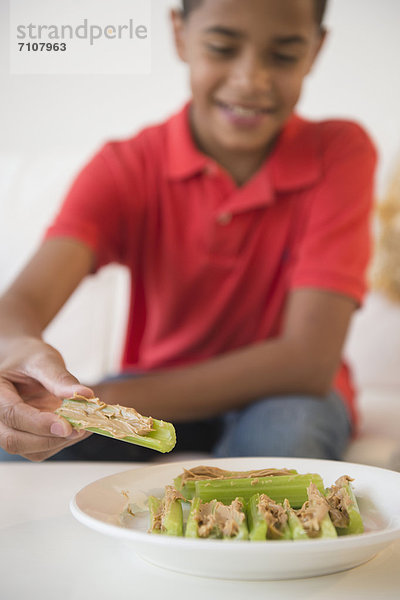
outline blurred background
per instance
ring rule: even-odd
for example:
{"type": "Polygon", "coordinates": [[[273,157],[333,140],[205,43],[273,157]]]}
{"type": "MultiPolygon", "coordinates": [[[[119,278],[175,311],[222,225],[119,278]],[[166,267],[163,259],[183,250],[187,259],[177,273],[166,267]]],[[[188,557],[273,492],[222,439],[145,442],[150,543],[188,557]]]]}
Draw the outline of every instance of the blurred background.
{"type": "MultiPolygon", "coordinates": [[[[147,75],[10,75],[8,65],[9,23],[9,3],[5,0],[0,1],[0,292],[6,287],[40,241],[44,228],[54,214],[75,174],[94,152],[107,140],[130,136],[149,124],[163,120],[181,107],[189,95],[186,70],[175,56],[168,11],[179,4],[179,0],[151,0],[152,72],[147,75]]],[[[329,37],[313,73],[309,76],[299,108],[300,114],[313,119],[336,117],[354,119],[367,128],[379,151],[376,191],[377,205],[391,204],[390,210],[376,216],[374,231],[377,242],[371,292],[354,321],[345,350],[355,371],[363,414],[361,436],[355,451],[363,453],[366,461],[400,466],[400,407],[400,294],[391,293],[400,281],[400,249],[396,242],[400,237],[400,186],[393,183],[400,160],[400,82],[398,61],[400,56],[400,2],[395,0],[330,0],[326,20],[329,37]],[[388,243],[383,233],[388,226],[392,233],[388,243]],[[377,444],[365,458],[372,439],[377,444]]],[[[83,283],[46,332],[46,338],[62,352],[71,371],[83,381],[91,383],[117,370],[126,315],[128,284],[126,272],[113,264],[83,283]]]]}

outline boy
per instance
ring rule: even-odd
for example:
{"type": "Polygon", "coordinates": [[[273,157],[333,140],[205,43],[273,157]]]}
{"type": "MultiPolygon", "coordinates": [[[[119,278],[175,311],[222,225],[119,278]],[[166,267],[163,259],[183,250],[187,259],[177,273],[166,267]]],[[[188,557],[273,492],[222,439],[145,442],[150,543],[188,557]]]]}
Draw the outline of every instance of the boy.
{"type": "Polygon", "coordinates": [[[85,275],[114,260],[127,265],[132,275],[131,309],[122,368],[133,376],[100,384],[92,390],[106,402],[134,406],[139,412],[175,422],[179,447],[207,450],[218,456],[261,455],[309,456],[339,459],[346,447],[355,415],[349,374],[340,356],[350,319],[365,290],[364,274],[369,254],[369,228],[375,152],[366,134],[355,124],[343,121],[307,122],[293,114],[304,81],[326,37],[321,24],[325,2],[316,0],[194,0],[183,2],[183,12],[173,11],[172,16],[177,52],[189,66],[192,98],[182,111],[161,125],[148,128],[130,140],[107,144],[81,172],[39,250],[2,299],[0,307],[1,328],[0,445],[9,452],[38,461],[53,455],[66,458],[135,459],[132,447],[95,436],[79,435],[52,413],[62,397],[93,393],[67,372],[59,354],[41,341],[41,333],[85,275]]]}

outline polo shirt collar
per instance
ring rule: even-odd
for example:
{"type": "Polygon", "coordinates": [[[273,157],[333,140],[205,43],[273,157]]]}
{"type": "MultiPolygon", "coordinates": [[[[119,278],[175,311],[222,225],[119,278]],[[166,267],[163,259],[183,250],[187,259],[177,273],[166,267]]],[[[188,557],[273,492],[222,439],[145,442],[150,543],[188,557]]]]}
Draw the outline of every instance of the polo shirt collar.
{"type": "Polygon", "coordinates": [[[190,102],[188,102],[180,112],[172,116],[167,123],[167,173],[170,178],[179,180],[188,178],[200,172],[204,171],[210,159],[196,147],[190,130],[189,117],[190,102]]]}
{"type": "MultiPolygon", "coordinates": [[[[257,204],[270,203],[275,198],[275,192],[288,192],[292,190],[298,190],[309,187],[321,177],[322,171],[321,144],[318,127],[294,114],[289,120],[280,134],[272,152],[260,169],[248,183],[236,190],[239,197],[248,187],[252,187],[253,199],[257,204]]],[[[199,150],[196,146],[191,133],[189,122],[190,101],[180,112],[171,117],[167,123],[167,174],[171,179],[182,180],[206,171],[210,164],[210,158],[199,150]]]]}
{"type": "Polygon", "coordinates": [[[322,152],[320,136],[320,130],[315,123],[303,119],[296,115],[292,115],[278,138],[274,149],[266,164],[270,163],[272,182],[275,190],[283,192],[302,189],[310,186],[320,179],[322,175],[322,152]]]}

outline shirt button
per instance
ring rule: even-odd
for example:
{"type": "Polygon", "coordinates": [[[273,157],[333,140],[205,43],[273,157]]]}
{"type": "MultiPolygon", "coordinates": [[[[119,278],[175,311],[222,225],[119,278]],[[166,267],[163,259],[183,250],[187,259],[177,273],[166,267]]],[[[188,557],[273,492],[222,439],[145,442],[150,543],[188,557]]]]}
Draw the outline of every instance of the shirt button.
{"type": "Polygon", "coordinates": [[[217,222],[221,225],[228,225],[232,220],[232,213],[226,212],[222,213],[220,213],[217,217],[217,222]]]}

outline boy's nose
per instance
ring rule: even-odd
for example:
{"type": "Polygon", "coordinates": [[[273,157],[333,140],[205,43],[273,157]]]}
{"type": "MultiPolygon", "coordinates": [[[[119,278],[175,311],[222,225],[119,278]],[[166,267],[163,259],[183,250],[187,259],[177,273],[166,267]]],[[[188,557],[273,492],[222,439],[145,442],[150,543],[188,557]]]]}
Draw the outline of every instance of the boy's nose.
{"type": "Polygon", "coordinates": [[[231,76],[231,83],[235,85],[236,88],[244,93],[253,95],[256,93],[260,93],[264,94],[271,91],[271,72],[267,64],[255,56],[245,56],[235,64],[231,76]]]}

